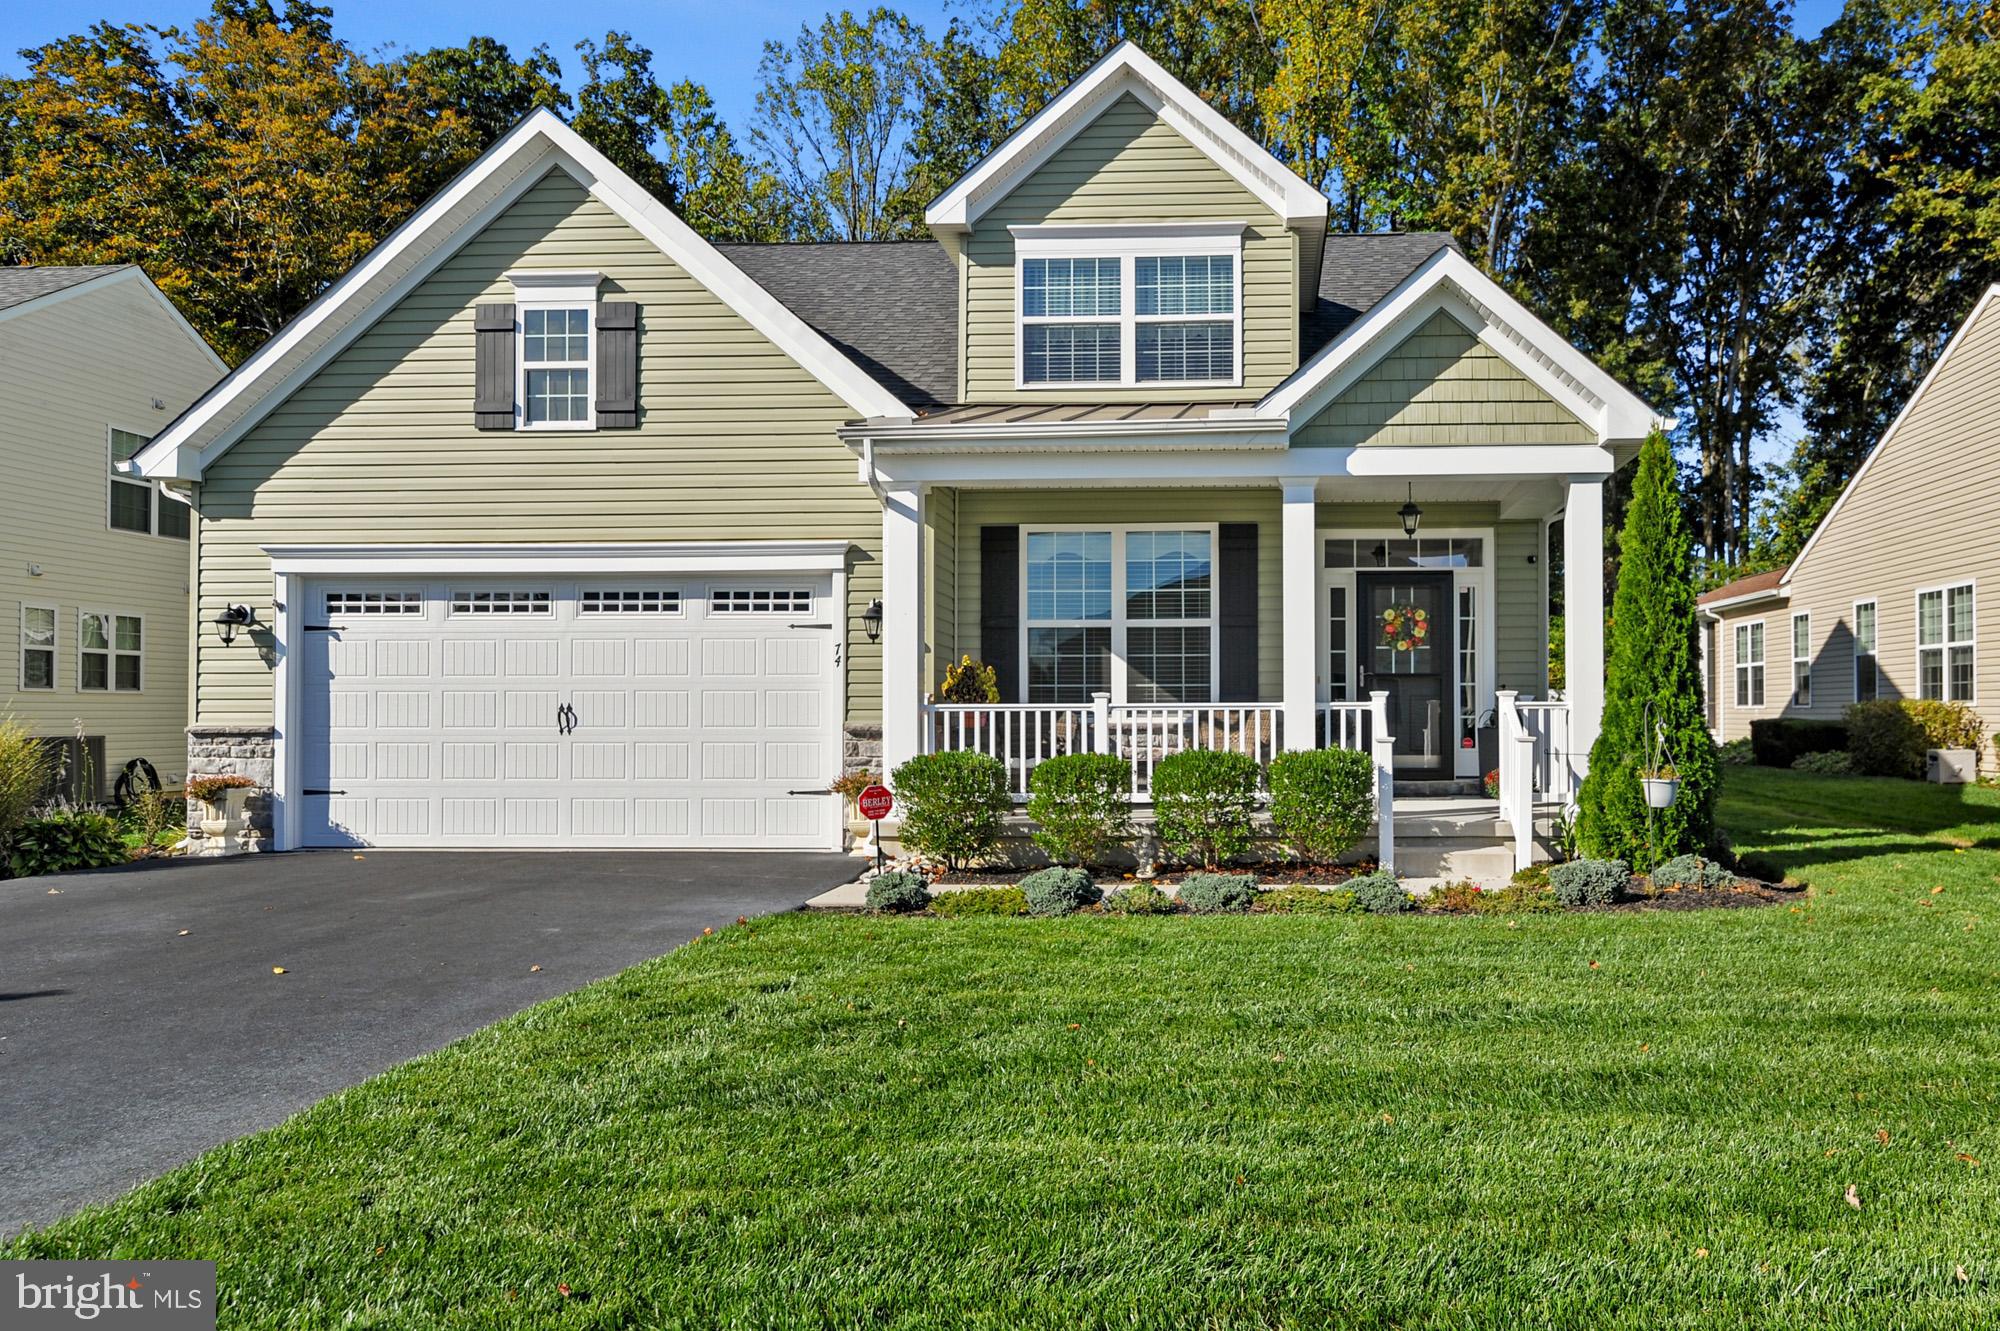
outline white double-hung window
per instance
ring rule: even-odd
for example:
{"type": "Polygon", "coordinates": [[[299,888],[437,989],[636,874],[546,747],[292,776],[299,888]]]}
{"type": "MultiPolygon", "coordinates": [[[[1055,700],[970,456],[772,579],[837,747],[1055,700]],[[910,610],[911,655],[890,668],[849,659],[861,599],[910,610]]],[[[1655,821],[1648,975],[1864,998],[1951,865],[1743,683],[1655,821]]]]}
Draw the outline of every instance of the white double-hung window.
{"type": "Polygon", "coordinates": [[[1025,611],[1023,629],[1029,703],[1088,703],[1095,692],[1110,693],[1114,701],[1136,703],[1209,702],[1217,696],[1217,625],[1213,588],[1216,529],[1199,527],[1026,529],[1024,533],[1025,611]]]}
{"type": "Polygon", "coordinates": [[[1967,583],[1936,589],[1917,592],[1918,677],[1921,699],[1966,702],[1975,701],[1974,585],[1967,583]]]}
{"type": "Polygon", "coordinates": [[[515,287],[519,342],[516,400],[521,404],[519,422],[522,428],[574,430],[595,429],[593,378],[595,351],[595,312],[600,274],[567,272],[514,272],[507,275],[515,287]]]}
{"type": "Polygon", "coordinates": [[[1149,227],[1027,226],[1013,228],[1018,270],[1017,384],[1025,388],[1196,386],[1231,385],[1241,383],[1241,223],[1149,227]]]}
{"type": "Polygon", "coordinates": [[[1734,646],[1735,698],[1737,708],[1763,707],[1764,703],[1764,625],[1761,620],[1735,625],[1734,646]]]}

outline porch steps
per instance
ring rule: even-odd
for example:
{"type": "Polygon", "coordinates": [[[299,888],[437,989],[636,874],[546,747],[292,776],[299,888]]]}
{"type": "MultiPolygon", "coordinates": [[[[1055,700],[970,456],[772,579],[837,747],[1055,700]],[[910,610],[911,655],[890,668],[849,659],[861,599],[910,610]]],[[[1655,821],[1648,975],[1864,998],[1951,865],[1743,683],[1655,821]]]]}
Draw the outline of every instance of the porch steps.
{"type": "MultiPolygon", "coordinates": [[[[1468,880],[1484,886],[1506,883],[1515,869],[1511,826],[1501,818],[1497,801],[1476,797],[1406,795],[1399,786],[1395,807],[1395,835],[1398,873],[1407,879],[1435,882],[1468,880]]],[[[1553,829],[1547,817],[1536,817],[1534,856],[1539,861],[1551,858],[1545,844],[1553,829]]]]}

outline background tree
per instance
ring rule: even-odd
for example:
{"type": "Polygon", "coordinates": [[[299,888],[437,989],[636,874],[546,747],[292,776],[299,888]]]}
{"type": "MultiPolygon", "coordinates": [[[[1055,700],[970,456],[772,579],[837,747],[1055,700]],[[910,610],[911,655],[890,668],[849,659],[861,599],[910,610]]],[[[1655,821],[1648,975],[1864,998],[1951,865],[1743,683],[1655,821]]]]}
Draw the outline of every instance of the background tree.
{"type": "Polygon", "coordinates": [[[1691,543],[1676,488],[1676,467],[1666,438],[1656,431],[1642,446],[1620,542],[1622,555],[1612,616],[1601,732],[1591,750],[1588,774],[1579,796],[1578,838],[1585,853],[1593,857],[1622,859],[1642,870],[1677,854],[1710,850],[1718,769],[1714,746],[1706,725],[1698,653],[1691,543]],[[1648,813],[1637,778],[1655,750],[1654,725],[1663,731],[1666,751],[1682,785],[1674,807],[1648,813]]]}
{"type": "Polygon", "coordinates": [[[896,11],[878,7],[859,19],[851,10],[829,15],[818,27],[802,26],[794,42],[767,41],[760,66],[753,142],[769,157],[804,229],[852,241],[891,239],[905,230],[892,219],[889,206],[909,167],[909,135],[916,121],[925,45],[921,28],[896,11]]]}
{"type": "Polygon", "coordinates": [[[525,59],[515,61],[506,45],[490,37],[474,36],[462,47],[436,47],[412,57],[413,70],[426,80],[437,103],[452,108],[469,126],[482,147],[488,146],[534,109],[547,109],[567,116],[574,102],[561,86],[562,68],[545,44],[536,46],[525,59]]]}

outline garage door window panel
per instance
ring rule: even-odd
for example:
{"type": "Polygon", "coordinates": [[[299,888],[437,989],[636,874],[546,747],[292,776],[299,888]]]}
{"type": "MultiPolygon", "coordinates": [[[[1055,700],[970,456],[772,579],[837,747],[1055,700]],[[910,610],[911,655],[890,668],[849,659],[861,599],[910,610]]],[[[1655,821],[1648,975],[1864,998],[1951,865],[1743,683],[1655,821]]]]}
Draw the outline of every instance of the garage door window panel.
{"type": "Polygon", "coordinates": [[[812,613],[813,597],[809,590],[794,589],[753,588],[749,589],[717,589],[711,592],[709,606],[710,614],[808,614],[812,613]]]}
{"type": "Polygon", "coordinates": [[[552,592],[545,590],[511,589],[475,590],[454,590],[451,595],[451,611],[452,615],[507,615],[511,616],[548,615],[554,613],[552,592]]]}

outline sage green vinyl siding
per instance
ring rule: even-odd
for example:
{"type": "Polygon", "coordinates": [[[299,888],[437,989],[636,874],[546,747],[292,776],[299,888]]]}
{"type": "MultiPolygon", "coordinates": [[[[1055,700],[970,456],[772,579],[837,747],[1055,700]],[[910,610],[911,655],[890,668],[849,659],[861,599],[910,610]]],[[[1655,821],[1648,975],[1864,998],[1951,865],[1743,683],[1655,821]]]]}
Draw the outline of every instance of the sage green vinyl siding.
{"type": "Polygon", "coordinates": [[[1496,687],[1541,697],[1547,693],[1548,681],[1547,597],[1545,590],[1541,523],[1537,520],[1496,522],[1492,560],[1496,611],[1496,687]]]}
{"type": "MultiPolygon", "coordinates": [[[[247,602],[270,624],[273,583],[264,545],[297,543],[592,542],[728,539],[838,539],[856,546],[847,595],[849,721],[879,720],[880,654],[858,623],[861,610],[880,595],[880,509],[834,430],[854,413],[806,371],[562,172],[538,182],[210,467],[201,494],[200,594],[204,619],[231,601],[247,602]],[[640,307],[640,425],[635,429],[571,433],[478,431],[472,425],[475,305],[514,298],[502,274],[519,267],[604,272],[602,293],[637,301],[640,307]]],[[[226,647],[205,636],[199,656],[197,710],[200,723],[270,724],[272,702],[271,664],[253,641],[226,647]]]]}
{"type": "Polygon", "coordinates": [[[1917,669],[1916,592],[1972,582],[1974,590],[1974,702],[1992,759],[1991,735],[2000,729],[2000,540],[1995,539],[1995,514],[2000,511],[2000,297],[1959,338],[1948,359],[1884,440],[1789,574],[1786,599],[1765,600],[1724,611],[1718,637],[1721,735],[1726,739],[1747,737],[1752,719],[1783,716],[1837,719],[1855,698],[1853,603],[1875,599],[1879,699],[1921,698],[1917,669]],[[1734,694],[1734,626],[1761,618],[1765,625],[1765,707],[1737,708],[1734,694]],[[1812,705],[1800,708],[1791,703],[1791,616],[1811,614],[1812,705]]]}
{"type": "Polygon", "coordinates": [[[963,397],[970,402],[1061,399],[1115,402],[1159,399],[1163,390],[1101,388],[1089,385],[1030,390],[1016,389],[1016,285],[1014,243],[1009,226],[1051,223],[1139,223],[1181,221],[1241,221],[1251,226],[1243,241],[1243,383],[1212,389],[1170,389],[1176,400],[1229,400],[1258,397],[1296,369],[1299,332],[1296,292],[1297,238],[1260,200],[1129,94],[1119,99],[980,218],[964,245],[964,331],[961,355],[963,397]]]}
{"type": "Polygon", "coordinates": [[[1596,443],[1596,435],[1455,319],[1440,310],[1358,379],[1293,436],[1294,447],[1391,445],[1596,443]]]}
{"type": "Polygon", "coordinates": [[[10,717],[38,735],[70,735],[78,729],[105,738],[106,786],[128,759],[146,757],[165,781],[177,784],[186,770],[191,556],[188,541],[108,527],[108,427],[155,435],[220,376],[215,362],[139,281],[125,279],[16,310],[0,324],[0,458],[9,488],[0,517],[0,642],[7,656],[0,668],[0,718],[10,717]],[[144,619],[139,692],[79,690],[79,611],[139,614],[144,619]],[[54,689],[21,690],[20,636],[22,603],[57,610],[54,689]]]}

